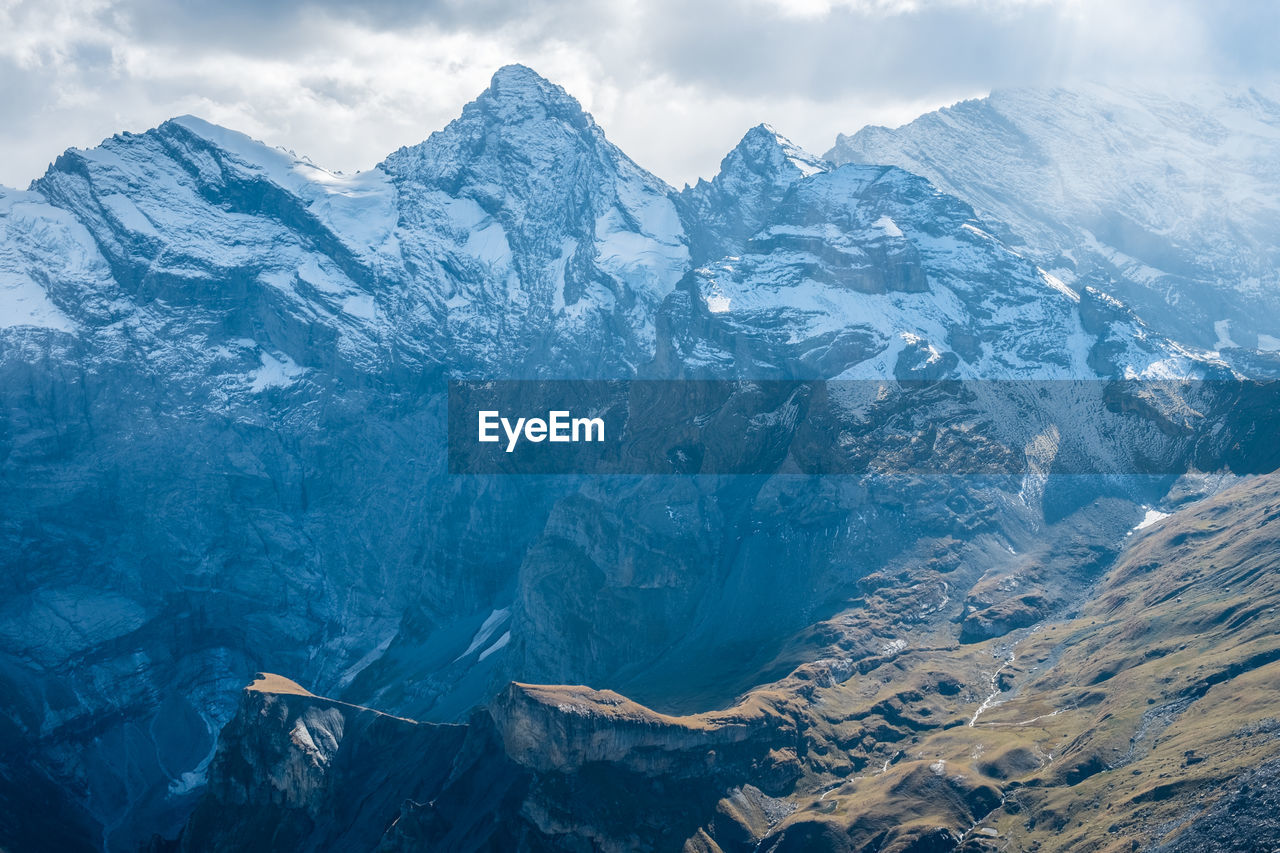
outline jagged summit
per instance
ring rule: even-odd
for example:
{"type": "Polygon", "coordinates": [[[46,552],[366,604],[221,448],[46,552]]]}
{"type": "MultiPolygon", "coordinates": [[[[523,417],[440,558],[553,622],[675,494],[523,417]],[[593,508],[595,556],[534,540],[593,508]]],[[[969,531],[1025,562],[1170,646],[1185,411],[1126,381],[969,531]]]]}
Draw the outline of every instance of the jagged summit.
{"type": "Polygon", "coordinates": [[[481,157],[494,150],[520,150],[536,169],[547,165],[534,149],[544,148],[558,139],[585,149],[601,148],[608,158],[626,157],[606,140],[602,131],[576,100],[562,88],[523,65],[509,65],[501,68],[493,75],[489,87],[464,107],[460,116],[441,130],[432,133],[424,142],[402,148],[390,155],[382,165],[393,174],[405,174],[415,162],[425,169],[450,172],[449,161],[464,161],[481,157]]]}
{"type": "Polygon", "coordinates": [[[830,169],[830,163],[806,151],[767,123],[762,123],[750,129],[721,163],[721,175],[730,170],[735,161],[739,161],[756,171],[777,171],[781,169],[795,169],[805,177],[830,169]]]}
{"type": "Polygon", "coordinates": [[[593,124],[589,115],[584,112],[579,102],[562,87],[552,82],[526,66],[518,64],[502,66],[491,78],[490,86],[473,102],[505,120],[514,120],[551,115],[577,123],[593,124]]]}
{"type": "Polygon", "coordinates": [[[572,96],[524,66],[506,66],[496,73],[489,88],[464,108],[460,116],[420,144],[394,152],[381,166],[400,189],[401,254],[411,266],[429,270],[439,263],[441,222],[462,245],[449,260],[450,272],[443,277],[437,292],[453,291],[449,319],[461,338],[484,342],[486,358],[495,336],[505,341],[497,350],[520,352],[532,346],[568,353],[576,351],[583,341],[598,341],[601,364],[645,362],[653,351],[652,314],[686,269],[689,254],[671,188],[618,150],[572,96]],[[495,316],[496,305],[507,305],[505,316],[495,316]],[[471,229],[484,233],[481,239],[470,238],[471,229]]]}
{"type": "Polygon", "coordinates": [[[681,196],[691,228],[691,245],[696,258],[711,258],[739,251],[742,243],[759,229],[790,187],[797,182],[830,169],[829,164],[805,151],[767,124],[762,123],[748,130],[741,140],[722,160],[719,173],[710,181],[701,178],[694,187],[686,187],[681,196]]]}

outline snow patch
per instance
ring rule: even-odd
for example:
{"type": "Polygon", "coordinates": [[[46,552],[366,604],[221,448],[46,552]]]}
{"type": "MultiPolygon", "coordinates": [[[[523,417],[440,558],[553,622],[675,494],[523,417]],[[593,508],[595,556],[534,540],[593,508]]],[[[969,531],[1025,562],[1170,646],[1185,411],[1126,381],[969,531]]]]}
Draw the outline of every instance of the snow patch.
{"type": "Polygon", "coordinates": [[[122,194],[114,193],[101,196],[100,201],[110,214],[127,230],[153,238],[159,238],[159,233],[148,218],[139,210],[132,200],[122,194]]]}
{"type": "Polygon", "coordinates": [[[1219,351],[1226,348],[1234,348],[1238,346],[1230,336],[1230,319],[1217,320],[1214,324],[1214,329],[1217,339],[1214,345],[1214,349],[1219,351]]]}
{"type": "Polygon", "coordinates": [[[1043,269],[1037,268],[1040,274],[1048,285],[1053,289],[1065,295],[1074,302],[1080,303],[1080,294],[1067,285],[1060,279],[1054,275],[1043,269]]]}
{"type": "Polygon", "coordinates": [[[44,288],[25,275],[4,272],[0,272],[0,328],[15,326],[33,326],[71,333],[75,328],[71,319],[53,304],[44,288]]]}
{"type": "Polygon", "coordinates": [[[511,266],[513,255],[507,234],[502,225],[473,199],[444,197],[443,207],[451,226],[461,229],[466,235],[462,243],[462,250],[481,263],[496,267],[511,266]]]}
{"type": "Polygon", "coordinates": [[[882,215],[873,223],[873,227],[880,229],[889,237],[900,238],[904,236],[903,232],[898,226],[894,220],[887,215],[882,215]]]}
{"type": "Polygon", "coordinates": [[[712,313],[725,313],[729,311],[731,300],[730,298],[722,295],[709,294],[704,300],[708,310],[712,313]]]}
{"type": "Polygon", "coordinates": [[[907,646],[906,641],[900,638],[889,641],[881,646],[881,654],[886,657],[896,655],[905,650],[907,646]]]}
{"type": "Polygon", "coordinates": [[[386,636],[373,648],[352,665],[343,673],[338,682],[340,687],[344,688],[351,684],[360,673],[381,658],[390,646],[396,635],[392,633],[386,636]]]}
{"type": "Polygon", "coordinates": [[[1133,529],[1133,531],[1143,530],[1156,524],[1169,516],[1171,514],[1148,508],[1144,517],[1133,529]]]}
{"type": "Polygon", "coordinates": [[[367,294],[360,294],[347,297],[343,303],[342,308],[345,313],[356,318],[368,321],[374,320],[376,316],[376,305],[373,297],[367,294]]]}
{"type": "Polygon", "coordinates": [[[267,353],[262,353],[260,357],[261,367],[248,375],[251,393],[259,393],[271,387],[286,387],[292,384],[305,373],[305,368],[300,367],[287,355],[277,358],[267,353]]]}
{"type": "Polygon", "coordinates": [[[508,645],[511,638],[511,632],[508,630],[492,645],[479,655],[477,661],[483,661],[491,655],[508,645]]]}
{"type": "Polygon", "coordinates": [[[498,628],[509,618],[510,608],[493,609],[477,631],[467,649],[454,660],[456,663],[484,645],[498,628]]]}

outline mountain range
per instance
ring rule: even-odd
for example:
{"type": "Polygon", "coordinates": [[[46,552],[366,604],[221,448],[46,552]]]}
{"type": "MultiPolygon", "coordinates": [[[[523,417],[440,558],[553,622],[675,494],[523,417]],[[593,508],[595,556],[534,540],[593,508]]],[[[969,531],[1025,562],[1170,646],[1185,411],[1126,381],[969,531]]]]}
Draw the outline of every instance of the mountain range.
{"type": "Polygon", "coordinates": [[[658,850],[1243,849],[1280,840],[1272,809],[1280,728],[1274,718],[1275,375],[1279,104],[1257,91],[1203,89],[1182,99],[1096,87],[1006,92],[932,113],[900,129],[866,128],[815,158],[763,124],[748,131],[714,177],[677,191],[630,160],[564,90],[521,66],[505,66],[449,126],[365,172],[344,176],[191,116],[62,154],[27,191],[0,190],[0,481],[0,848],[12,850],[658,850]],[[705,469],[628,477],[451,475],[446,462],[448,381],[676,380],[725,390],[697,456],[705,469]],[[834,401],[819,419],[762,390],[764,380],[797,383],[834,401]],[[974,458],[1018,461],[1018,474],[964,477],[916,470],[974,458]],[[823,457],[887,459],[887,469],[829,477],[800,463],[823,457]],[[1237,814],[1257,815],[1254,832],[1229,826],[1237,814]],[[737,461],[765,474],[726,476],[737,461]]]}

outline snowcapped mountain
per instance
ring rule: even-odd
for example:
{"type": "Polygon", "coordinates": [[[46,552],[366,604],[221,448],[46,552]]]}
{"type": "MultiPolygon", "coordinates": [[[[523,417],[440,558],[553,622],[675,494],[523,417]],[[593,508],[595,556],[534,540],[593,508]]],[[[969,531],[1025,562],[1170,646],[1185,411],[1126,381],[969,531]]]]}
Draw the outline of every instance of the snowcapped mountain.
{"type": "Polygon", "coordinates": [[[500,69],[488,90],[465,108],[461,117],[420,145],[394,152],[382,166],[400,191],[403,261],[419,282],[429,283],[435,310],[449,326],[455,351],[465,356],[476,345],[489,348],[475,354],[482,363],[493,362],[492,352],[515,351],[543,371],[579,372],[584,355],[607,369],[629,369],[651,358],[654,344],[653,313],[688,265],[687,241],[669,188],[619,151],[565,91],[519,65],[500,69]],[[442,236],[440,222],[450,224],[442,236]]]}
{"type": "MultiPolygon", "coordinates": [[[[1039,378],[1114,376],[1151,369],[1158,363],[1178,375],[1189,375],[1201,361],[1177,346],[1145,337],[1134,320],[1118,315],[1116,328],[1091,322],[1080,301],[1099,302],[1100,294],[1075,292],[983,231],[969,206],[934,189],[926,180],[893,167],[846,166],[796,182],[775,202],[761,228],[747,227],[725,256],[696,269],[691,283],[710,320],[739,351],[694,350],[694,342],[680,341],[688,360],[740,367],[741,343],[748,340],[762,352],[755,357],[756,369],[791,374],[783,363],[768,363],[764,352],[783,357],[807,374],[847,379],[880,377],[1039,378]],[[1122,338],[1125,348],[1102,355],[1108,338],[1122,338]]],[[[742,219],[750,223],[758,215],[753,200],[742,219]]]]}
{"type": "MultiPolygon", "coordinates": [[[[31,308],[5,314],[5,323],[22,324],[24,311],[64,328],[70,321],[44,302],[31,276],[46,276],[79,322],[95,330],[146,313],[145,328],[172,322],[230,347],[221,367],[209,360],[217,346],[207,345],[201,372],[239,370],[252,390],[304,376],[318,334],[331,338],[325,352],[373,373],[389,365],[448,362],[458,370],[548,373],[568,368],[562,350],[571,340],[576,358],[592,343],[601,370],[622,370],[653,355],[652,314],[687,266],[688,251],[670,189],[619,152],[562,89],[515,65],[497,72],[491,85],[458,120],[420,145],[397,152],[378,168],[352,176],[332,174],[306,161],[191,117],[178,118],[144,134],[116,136],[92,151],[68,151],[33,188],[22,209],[5,217],[6,228],[45,229],[61,257],[84,254],[91,269],[51,273],[28,241],[12,241],[13,297],[31,308]],[[79,210],[81,219],[54,237],[63,210],[79,210]],[[274,324],[260,324],[263,311],[273,314],[274,324]]],[[[154,346],[176,346],[175,335],[165,334],[154,346]]]]}
{"type": "Polygon", "coordinates": [[[1232,426],[1204,437],[1221,408],[1103,397],[1102,384],[1061,410],[1029,397],[1012,409],[894,391],[840,423],[798,432],[794,419],[762,417],[759,432],[786,474],[791,443],[840,441],[852,453],[900,452],[904,416],[959,422],[962,439],[910,447],[911,453],[1035,456],[1031,476],[983,483],[805,478],[637,477],[624,482],[448,476],[444,377],[610,377],[768,379],[1087,379],[1223,375],[1223,363],[1160,335],[1123,304],[1005,238],[1016,231],[921,176],[889,165],[834,165],[805,153],[765,125],[749,130],[712,179],[677,192],[629,160],[562,89],[523,67],[508,66],[454,123],[366,172],[345,176],[190,116],[63,154],[27,192],[0,190],[0,557],[11,589],[0,603],[0,741],[26,783],[0,773],[0,827],[24,809],[25,786],[49,800],[37,831],[70,833],[67,849],[135,849],[155,832],[172,839],[200,795],[247,673],[281,670],[326,694],[416,718],[455,722],[517,681],[600,684],[672,707],[715,706],[828,653],[844,673],[912,624],[987,636],[1064,603],[1091,577],[1093,552],[1049,578],[1041,564],[1018,569],[1042,590],[1012,618],[993,600],[958,614],[963,590],[1071,517],[1104,553],[1154,486],[1110,482],[1058,489],[1047,479],[1059,445],[1054,421],[1086,427],[1089,451],[1108,477],[1125,472],[1139,450],[1172,466],[1220,463],[1232,426]],[[902,584],[892,622],[813,627],[863,597],[859,583],[890,567],[902,584]]]}
{"type": "Polygon", "coordinates": [[[684,189],[680,198],[695,261],[699,263],[729,254],[760,230],[787,190],[798,181],[829,169],[830,165],[801,150],[767,124],[761,124],[750,130],[722,162],[718,174],[710,181],[701,178],[695,186],[684,189]]]}
{"type": "Polygon", "coordinates": [[[970,202],[984,218],[1009,227],[1000,237],[1076,290],[1089,284],[1124,300],[1152,325],[1185,342],[1212,349],[1237,347],[1280,348],[1280,210],[1280,98],[1274,90],[1195,86],[1172,95],[1091,85],[1071,89],[1012,89],[930,113],[900,128],[867,127],[850,136],[841,135],[826,157],[836,163],[893,164],[929,179],[937,188],[970,202]]]}
{"type": "Polygon", "coordinates": [[[662,354],[703,375],[736,374],[749,357],[762,375],[853,379],[881,377],[1023,379],[1197,375],[1223,367],[1217,360],[1151,333],[1132,311],[1084,281],[1079,292],[983,228],[1007,233],[1007,226],[982,222],[969,205],[902,168],[848,165],[837,168],[804,152],[765,124],[751,129],[722,162],[720,172],[679,194],[696,268],[667,306],[672,350],[662,354]],[[706,326],[713,332],[690,339],[680,329],[706,326]]]}

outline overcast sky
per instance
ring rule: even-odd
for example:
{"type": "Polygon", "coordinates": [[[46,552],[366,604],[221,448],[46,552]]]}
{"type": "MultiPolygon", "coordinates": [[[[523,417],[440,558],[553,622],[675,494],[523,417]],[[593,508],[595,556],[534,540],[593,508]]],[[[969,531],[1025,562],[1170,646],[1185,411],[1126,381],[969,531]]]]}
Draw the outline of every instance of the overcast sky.
{"type": "Polygon", "coordinates": [[[851,132],[868,123],[899,125],[917,114],[1000,86],[1055,83],[1082,77],[1159,86],[1186,72],[1241,82],[1275,74],[1280,5],[1269,0],[1057,0],[618,0],[607,2],[556,0],[366,0],[360,4],[321,0],[132,0],[0,0],[0,183],[24,188],[65,147],[87,147],[120,130],[142,131],[174,115],[192,113],[304,154],[329,169],[366,169],[400,146],[420,141],[454,117],[501,65],[520,61],[566,87],[630,156],[674,185],[713,174],[721,157],[749,126],[765,121],[820,155],[840,132],[851,132]]]}

